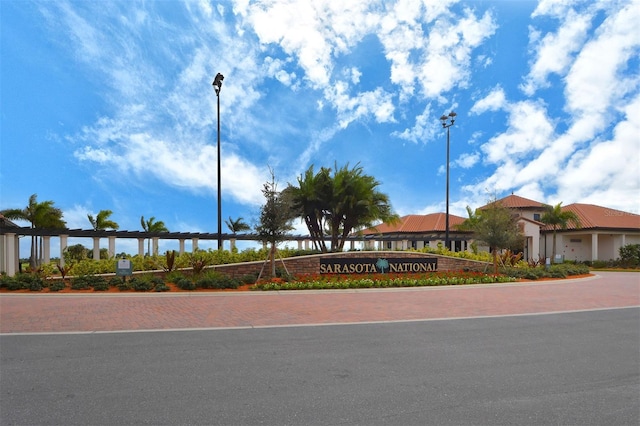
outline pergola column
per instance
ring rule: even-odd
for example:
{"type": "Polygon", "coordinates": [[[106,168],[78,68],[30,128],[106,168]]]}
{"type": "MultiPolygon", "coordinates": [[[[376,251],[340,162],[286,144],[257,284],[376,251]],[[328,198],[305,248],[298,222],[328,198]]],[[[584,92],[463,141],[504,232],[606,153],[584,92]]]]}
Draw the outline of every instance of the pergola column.
{"type": "Polygon", "coordinates": [[[157,237],[153,237],[152,240],[152,253],[155,255],[159,254],[158,253],[158,246],[159,238],[157,237]]]}
{"type": "Polygon", "coordinates": [[[99,242],[100,238],[98,237],[92,237],[93,239],[93,259],[96,260],[100,259],[100,253],[99,242]]]}
{"type": "Polygon", "coordinates": [[[114,258],[116,253],[115,252],[115,245],[116,237],[114,236],[109,236],[108,239],[108,250],[109,258],[114,258]]]}
{"type": "Polygon", "coordinates": [[[43,264],[48,264],[50,261],[50,241],[51,237],[49,236],[44,236],[42,237],[43,249],[43,264]]]}
{"type": "Polygon", "coordinates": [[[144,238],[138,238],[138,254],[140,257],[144,257],[144,238]]]}
{"type": "Polygon", "coordinates": [[[59,236],[60,240],[60,259],[59,263],[61,267],[64,267],[65,265],[64,253],[68,245],[68,236],[66,235],[61,235],[59,236]]]}
{"type": "Polygon", "coordinates": [[[192,238],[192,253],[195,253],[198,249],[198,245],[199,239],[197,238],[192,238]]]}
{"type": "Polygon", "coordinates": [[[180,239],[179,242],[179,253],[180,255],[184,254],[185,250],[185,241],[184,239],[180,239]]]}
{"type": "Polygon", "coordinates": [[[17,247],[16,240],[19,240],[14,232],[5,234],[3,251],[5,252],[5,257],[4,261],[6,262],[6,272],[8,276],[14,276],[19,268],[18,267],[19,257],[17,247]]]}

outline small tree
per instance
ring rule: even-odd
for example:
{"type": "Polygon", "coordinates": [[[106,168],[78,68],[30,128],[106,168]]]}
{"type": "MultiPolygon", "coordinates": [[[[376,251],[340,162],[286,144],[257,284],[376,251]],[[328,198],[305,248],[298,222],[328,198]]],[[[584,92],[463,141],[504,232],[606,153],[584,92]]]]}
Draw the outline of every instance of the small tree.
{"type": "Polygon", "coordinates": [[[271,276],[275,277],[275,254],[277,245],[286,239],[289,233],[293,228],[292,223],[294,216],[292,212],[291,203],[287,195],[277,191],[277,186],[273,172],[270,168],[271,178],[271,182],[265,183],[262,191],[265,198],[265,203],[261,208],[259,222],[255,229],[260,241],[271,245],[269,254],[271,265],[271,276]]]}
{"type": "Polygon", "coordinates": [[[488,245],[492,251],[494,267],[494,274],[498,274],[498,251],[504,249],[521,249],[523,244],[523,235],[519,228],[517,221],[517,216],[512,213],[511,210],[505,207],[494,198],[486,207],[478,211],[473,228],[474,237],[478,240],[488,245]]]}

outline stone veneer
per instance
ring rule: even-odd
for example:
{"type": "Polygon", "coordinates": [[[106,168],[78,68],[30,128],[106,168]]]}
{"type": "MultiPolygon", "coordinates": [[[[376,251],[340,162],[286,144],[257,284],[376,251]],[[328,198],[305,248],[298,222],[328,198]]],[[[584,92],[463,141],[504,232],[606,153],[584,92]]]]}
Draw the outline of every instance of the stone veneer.
{"type": "MultiPolygon", "coordinates": [[[[333,256],[347,258],[438,258],[438,271],[456,271],[467,270],[483,272],[491,265],[486,262],[450,257],[428,253],[395,251],[354,251],[350,252],[328,253],[279,259],[276,255],[276,268],[283,268],[283,262],[290,274],[294,275],[319,274],[321,258],[333,256]]],[[[232,264],[218,265],[214,266],[215,270],[235,278],[239,278],[249,274],[258,274],[264,266],[262,276],[269,276],[271,269],[269,261],[257,261],[232,264]]]]}

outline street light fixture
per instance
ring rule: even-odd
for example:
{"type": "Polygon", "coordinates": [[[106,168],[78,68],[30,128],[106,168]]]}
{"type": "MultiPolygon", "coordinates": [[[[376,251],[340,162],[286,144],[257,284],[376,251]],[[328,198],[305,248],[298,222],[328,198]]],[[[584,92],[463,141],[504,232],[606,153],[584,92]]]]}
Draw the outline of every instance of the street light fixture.
{"type": "Polygon", "coordinates": [[[222,221],[221,198],[221,159],[220,136],[220,93],[222,84],[224,77],[221,73],[217,73],[212,84],[217,97],[217,213],[218,227],[217,231],[218,239],[217,243],[218,245],[218,250],[222,250],[222,221]]]}
{"type": "Polygon", "coordinates": [[[447,136],[446,159],[446,208],[445,231],[445,246],[447,250],[450,250],[449,239],[449,168],[450,134],[450,127],[454,125],[456,113],[452,111],[447,115],[442,115],[440,118],[443,128],[447,128],[447,136]]]}

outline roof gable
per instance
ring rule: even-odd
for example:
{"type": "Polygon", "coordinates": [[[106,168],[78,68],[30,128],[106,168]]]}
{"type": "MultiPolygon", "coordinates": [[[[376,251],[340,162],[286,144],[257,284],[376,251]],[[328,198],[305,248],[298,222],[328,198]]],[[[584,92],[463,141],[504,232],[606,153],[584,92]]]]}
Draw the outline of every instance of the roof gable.
{"type": "MultiPolygon", "coordinates": [[[[545,208],[546,204],[533,200],[532,200],[512,194],[496,201],[502,205],[502,206],[513,209],[541,209],[545,208]]],[[[490,205],[488,203],[487,205],[480,207],[480,209],[484,209],[490,205]]]]}

